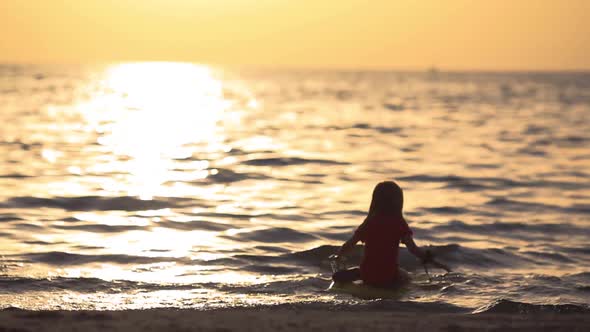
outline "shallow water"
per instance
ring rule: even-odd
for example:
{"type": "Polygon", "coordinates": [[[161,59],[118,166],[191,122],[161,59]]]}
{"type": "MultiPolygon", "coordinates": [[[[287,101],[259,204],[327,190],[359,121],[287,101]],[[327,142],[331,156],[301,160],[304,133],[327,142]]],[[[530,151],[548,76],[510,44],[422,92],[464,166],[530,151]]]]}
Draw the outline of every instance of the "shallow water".
{"type": "MultiPolygon", "coordinates": [[[[560,73],[444,73],[235,70],[176,63],[141,63],[98,66],[0,66],[0,286],[0,307],[94,309],[173,307],[205,308],[293,303],[324,303],[364,305],[373,301],[327,292],[331,272],[327,259],[364,218],[374,184],[393,178],[405,189],[405,213],[419,245],[430,245],[439,258],[453,268],[452,274],[431,268],[431,281],[419,263],[402,249],[401,265],[413,275],[414,283],[399,298],[386,301],[452,307],[461,310],[515,311],[552,308],[561,312],[590,306],[590,74],[560,73]]],[[[360,247],[349,262],[358,262],[360,247]]]]}

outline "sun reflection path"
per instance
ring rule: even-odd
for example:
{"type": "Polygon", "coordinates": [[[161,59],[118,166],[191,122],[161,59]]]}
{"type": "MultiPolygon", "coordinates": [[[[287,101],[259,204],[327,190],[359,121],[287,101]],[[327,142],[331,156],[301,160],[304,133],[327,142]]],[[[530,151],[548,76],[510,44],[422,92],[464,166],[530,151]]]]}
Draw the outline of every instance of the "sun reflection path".
{"type": "MultiPolygon", "coordinates": [[[[128,157],[123,171],[131,175],[126,190],[122,188],[108,188],[108,190],[122,190],[133,196],[149,199],[158,194],[163,183],[172,180],[174,159],[189,158],[193,153],[188,144],[208,144],[220,139],[217,123],[227,105],[223,97],[221,81],[213,78],[210,68],[193,64],[181,63],[153,62],[155,63],[135,63],[118,65],[109,69],[104,83],[107,90],[116,96],[118,112],[109,111],[111,122],[103,129],[105,135],[99,138],[99,143],[109,148],[115,155],[128,157]]],[[[203,177],[203,169],[199,169],[200,173],[194,176],[203,177]]]]}

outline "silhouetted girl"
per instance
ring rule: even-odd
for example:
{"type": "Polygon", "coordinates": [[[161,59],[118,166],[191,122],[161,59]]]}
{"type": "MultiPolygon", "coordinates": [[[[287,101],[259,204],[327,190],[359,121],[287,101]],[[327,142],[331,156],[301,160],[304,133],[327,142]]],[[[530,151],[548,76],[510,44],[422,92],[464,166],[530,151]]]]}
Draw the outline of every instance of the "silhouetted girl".
{"type": "Polygon", "coordinates": [[[398,267],[398,254],[400,241],[404,243],[410,252],[424,262],[432,261],[432,253],[428,250],[423,250],[417,247],[412,238],[412,231],[402,216],[403,202],[403,191],[393,180],[378,183],[373,192],[370,208],[367,216],[363,223],[358,227],[351,238],[342,245],[337,254],[337,259],[349,251],[360,241],[365,243],[364,253],[360,268],[356,268],[335,272],[332,279],[337,282],[351,282],[355,280],[362,279],[365,284],[378,287],[386,287],[409,281],[407,273],[398,267]]]}

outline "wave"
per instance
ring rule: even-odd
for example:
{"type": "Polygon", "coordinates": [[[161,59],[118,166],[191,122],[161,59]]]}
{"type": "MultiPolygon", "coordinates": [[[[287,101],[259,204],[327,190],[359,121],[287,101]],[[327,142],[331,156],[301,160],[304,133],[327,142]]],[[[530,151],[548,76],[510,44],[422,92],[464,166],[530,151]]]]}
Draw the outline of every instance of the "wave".
{"type": "Polygon", "coordinates": [[[0,214],[0,222],[7,222],[16,221],[20,221],[24,220],[24,219],[17,216],[18,215],[10,214],[0,214]]]}
{"type": "MultiPolygon", "coordinates": [[[[335,253],[339,248],[338,246],[328,245],[323,245],[307,250],[286,254],[282,257],[300,260],[308,262],[314,264],[321,264],[322,262],[327,260],[330,255],[335,253]]],[[[359,252],[360,246],[356,247],[353,253],[360,257],[359,252]]]]}
{"type": "MultiPolygon", "coordinates": [[[[293,261],[320,267],[326,270],[330,270],[328,257],[339,250],[340,246],[326,245],[322,245],[311,249],[285,254],[279,257],[282,261],[293,261]]],[[[408,270],[414,270],[421,268],[421,264],[404,248],[400,248],[399,262],[401,267],[408,270]]],[[[357,265],[360,263],[363,253],[363,246],[357,245],[352,251],[348,253],[346,262],[351,266],[357,265]]],[[[429,247],[438,257],[449,253],[445,253],[447,246],[441,246],[439,247],[429,247]]]]}
{"type": "Polygon", "coordinates": [[[573,135],[558,137],[545,138],[541,138],[534,141],[528,145],[532,148],[539,146],[555,146],[563,148],[572,148],[583,147],[588,144],[589,139],[585,137],[573,135]]]}
{"type": "MultiPolygon", "coordinates": [[[[257,272],[261,274],[288,275],[316,270],[325,273],[331,271],[328,257],[338,251],[339,246],[323,245],[306,250],[290,252],[280,246],[285,239],[280,236],[289,236],[289,242],[293,242],[292,237],[299,236],[301,242],[316,239],[304,233],[281,230],[278,236],[271,232],[255,232],[247,236],[248,241],[277,244],[272,246],[266,244],[263,248],[267,255],[232,251],[226,257],[210,260],[196,260],[185,257],[141,256],[118,254],[92,255],[55,251],[23,254],[18,256],[23,263],[40,263],[59,266],[71,266],[95,263],[108,263],[130,265],[135,265],[171,262],[188,266],[198,265],[205,266],[222,266],[226,270],[257,272]]],[[[517,266],[521,268],[527,265],[537,266],[551,264],[563,264],[572,263],[576,261],[564,254],[547,251],[515,251],[498,248],[479,249],[464,247],[456,244],[423,247],[432,251],[436,258],[448,265],[454,270],[471,271],[483,271],[491,269],[511,269],[517,266]]],[[[419,260],[409,253],[405,247],[399,247],[399,265],[410,272],[421,271],[423,267],[419,260]]],[[[587,287],[590,281],[590,274],[565,275],[561,280],[570,284],[574,287],[587,287]]],[[[347,256],[348,267],[356,266],[360,263],[363,253],[363,246],[357,245],[347,256]]],[[[237,239],[242,240],[245,232],[237,239]]]]}
{"type": "Polygon", "coordinates": [[[280,158],[264,158],[252,159],[244,161],[243,164],[253,166],[287,166],[296,165],[311,164],[334,165],[348,165],[349,163],[331,160],[317,159],[311,159],[295,157],[286,157],[280,158]]]}
{"type": "Polygon", "coordinates": [[[326,289],[329,280],[317,277],[301,277],[294,280],[283,281],[285,280],[266,282],[243,286],[238,284],[236,285],[220,285],[220,290],[235,293],[260,294],[272,294],[299,293],[306,290],[310,292],[315,292],[326,289]]]}
{"type": "MultiPolygon", "coordinates": [[[[283,268],[286,273],[305,270],[314,267],[326,272],[330,271],[329,256],[337,252],[340,246],[328,245],[323,245],[306,250],[272,255],[235,254],[231,257],[208,261],[205,263],[237,267],[248,267],[249,271],[256,271],[257,266],[262,268],[259,272],[264,272],[266,265],[281,266],[275,271],[280,272],[283,268]]],[[[535,263],[536,255],[532,253],[518,255],[502,249],[478,249],[468,248],[455,244],[426,247],[434,253],[435,257],[447,264],[452,268],[471,268],[478,270],[489,268],[510,268],[520,264],[535,263]]],[[[404,247],[400,247],[399,256],[399,263],[401,267],[409,271],[422,271],[422,263],[411,254],[404,247]]],[[[350,267],[359,265],[363,254],[363,246],[357,245],[347,256],[346,264],[350,267]]]]}
{"type": "Polygon", "coordinates": [[[380,133],[388,134],[397,133],[401,132],[404,129],[401,127],[394,127],[376,126],[365,123],[359,123],[349,127],[338,127],[337,129],[343,130],[354,129],[364,129],[376,131],[380,133]]]}
{"type": "Polygon", "coordinates": [[[527,255],[539,258],[541,258],[544,260],[551,260],[563,263],[572,263],[576,261],[563,254],[552,252],[527,251],[521,251],[521,253],[527,255]]]}
{"type": "Polygon", "coordinates": [[[590,281],[590,272],[579,272],[581,273],[569,274],[568,277],[573,278],[586,279],[584,280],[590,281]]]}
{"type": "Polygon", "coordinates": [[[247,265],[240,267],[240,271],[247,271],[265,274],[266,275],[279,275],[299,273],[303,270],[299,267],[283,265],[278,265],[256,264],[252,265],[247,265]]]}
{"type": "Polygon", "coordinates": [[[248,173],[236,172],[226,169],[217,169],[217,173],[208,175],[206,181],[213,183],[230,183],[242,181],[247,180],[262,180],[270,178],[262,174],[254,173],[248,173]]]}
{"type": "Polygon", "coordinates": [[[521,181],[510,179],[491,177],[466,177],[454,175],[439,176],[425,175],[414,175],[396,178],[401,181],[414,182],[439,183],[445,183],[444,188],[455,188],[467,190],[499,189],[514,188],[553,188],[573,190],[577,190],[588,189],[588,184],[582,183],[575,181],[570,182],[562,181],[535,180],[527,181],[521,181]]]}
{"type": "Polygon", "coordinates": [[[0,179],[20,179],[29,178],[33,176],[17,173],[13,173],[11,174],[6,174],[0,175],[0,179]]]}
{"type": "Polygon", "coordinates": [[[92,278],[80,277],[76,278],[64,277],[38,278],[0,276],[0,288],[16,293],[31,291],[53,291],[68,290],[80,292],[102,292],[115,294],[128,291],[147,291],[170,290],[191,290],[197,287],[211,287],[211,284],[180,284],[152,283],[124,280],[112,280],[110,281],[97,278],[92,278]]]}
{"type": "Polygon", "coordinates": [[[430,233],[436,233],[443,234],[447,232],[481,234],[491,234],[504,236],[514,238],[526,238],[535,237],[540,235],[553,234],[564,234],[568,235],[573,234],[585,234],[590,236],[590,229],[583,227],[579,227],[573,224],[562,223],[558,224],[556,223],[534,222],[527,223],[521,222],[494,222],[488,223],[470,224],[457,220],[452,220],[446,223],[436,225],[429,229],[420,230],[421,232],[430,233]]]}
{"type": "Polygon", "coordinates": [[[317,239],[314,235],[297,231],[289,228],[281,227],[274,228],[256,230],[249,232],[241,232],[233,236],[225,235],[221,236],[227,238],[269,243],[291,242],[305,242],[317,239]]]}
{"type": "Polygon", "coordinates": [[[514,200],[502,197],[497,197],[492,199],[485,203],[486,205],[493,206],[500,206],[506,210],[520,212],[543,211],[559,211],[563,213],[584,214],[590,214],[590,205],[584,204],[574,204],[570,206],[566,207],[559,206],[555,205],[538,203],[534,202],[529,202],[517,200],[514,200]]]}
{"type": "Polygon", "coordinates": [[[399,103],[383,103],[383,107],[386,109],[393,111],[402,111],[407,108],[404,106],[406,105],[399,103]]]}
{"type": "Polygon", "coordinates": [[[227,230],[234,227],[234,226],[227,224],[220,223],[201,220],[181,221],[183,222],[167,220],[158,222],[158,227],[171,228],[181,230],[195,230],[218,231],[222,231],[227,230]]]}
{"type": "Polygon", "coordinates": [[[52,227],[54,228],[64,230],[70,230],[83,231],[97,233],[110,233],[123,232],[137,230],[148,230],[149,228],[144,226],[126,225],[117,225],[95,224],[86,224],[84,225],[56,225],[52,227]]]}
{"type": "Polygon", "coordinates": [[[72,211],[109,211],[113,210],[130,211],[156,210],[158,209],[179,207],[188,202],[195,202],[191,199],[185,198],[164,198],[148,200],[142,200],[138,198],[127,196],[113,197],[93,196],[71,197],[64,197],[44,198],[28,196],[23,196],[19,197],[14,197],[0,203],[0,208],[39,208],[43,207],[50,208],[57,208],[72,211]]]}
{"type": "MultiPolygon", "coordinates": [[[[367,215],[367,211],[359,210],[335,210],[331,211],[328,211],[319,213],[318,215],[321,216],[335,216],[333,215],[340,216],[365,216],[367,215]]],[[[348,228],[350,227],[348,226],[343,226],[348,228]]]]}
{"type": "Polygon", "coordinates": [[[419,210],[430,214],[436,214],[440,215],[445,214],[456,215],[467,214],[473,212],[470,209],[458,207],[444,206],[443,207],[423,208],[419,210]]]}
{"type": "Polygon", "coordinates": [[[590,309],[587,305],[575,304],[534,304],[526,303],[504,299],[501,299],[476,309],[472,313],[483,314],[500,314],[504,313],[509,314],[555,314],[590,313],[590,309]]]}
{"type": "MultiPolygon", "coordinates": [[[[510,251],[498,248],[478,249],[464,247],[457,244],[450,244],[446,245],[429,246],[423,247],[432,251],[436,258],[449,265],[453,269],[459,267],[470,267],[477,270],[490,267],[499,268],[510,268],[519,265],[530,263],[536,263],[539,258],[552,259],[557,259],[553,253],[533,252],[519,253],[517,254],[510,251]]],[[[307,264],[321,267],[325,269],[329,269],[329,264],[328,257],[338,251],[339,246],[327,245],[323,245],[307,250],[285,254],[275,259],[286,261],[293,260],[307,264]]],[[[401,267],[407,270],[413,271],[422,269],[422,265],[413,255],[409,253],[405,247],[400,247],[399,252],[399,262],[401,267]]],[[[358,265],[361,259],[363,250],[363,246],[357,245],[348,256],[348,261],[349,265],[358,265]]]]}
{"type": "Polygon", "coordinates": [[[164,262],[181,262],[188,263],[191,261],[187,258],[161,257],[135,256],[120,254],[87,255],[83,254],[79,254],[57,251],[50,251],[52,252],[34,253],[30,253],[19,255],[21,257],[31,262],[45,263],[51,265],[78,265],[90,263],[95,263],[99,262],[104,263],[129,264],[144,264],[164,262]]]}

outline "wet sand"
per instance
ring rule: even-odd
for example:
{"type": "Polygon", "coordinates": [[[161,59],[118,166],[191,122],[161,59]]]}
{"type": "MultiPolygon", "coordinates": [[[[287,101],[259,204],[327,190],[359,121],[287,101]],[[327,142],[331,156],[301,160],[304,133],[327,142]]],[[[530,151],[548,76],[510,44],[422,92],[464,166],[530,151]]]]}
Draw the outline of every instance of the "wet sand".
{"type": "Polygon", "coordinates": [[[211,310],[207,311],[168,309],[134,310],[122,311],[28,311],[17,309],[0,310],[0,331],[22,332],[31,331],[127,331],[297,331],[482,331],[590,331],[590,315],[583,314],[483,314],[410,312],[337,310],[273,307],[263,308],[242,308],[211,310]]]}

